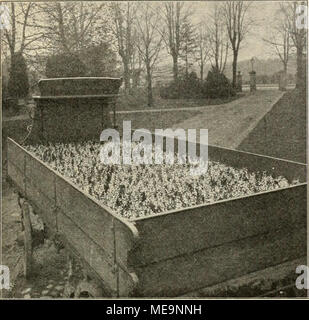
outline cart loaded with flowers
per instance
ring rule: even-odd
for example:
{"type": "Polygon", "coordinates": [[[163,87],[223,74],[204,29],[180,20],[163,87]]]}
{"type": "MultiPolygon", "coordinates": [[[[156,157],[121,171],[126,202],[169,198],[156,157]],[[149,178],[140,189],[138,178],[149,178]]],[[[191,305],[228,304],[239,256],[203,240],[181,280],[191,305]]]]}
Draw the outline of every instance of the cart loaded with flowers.
{"type": "MultiPolygon", "coordinates": [[[[37,106],[32,115],[33,124],[26,140],[19,143],[8,137],[8,175],[20,196],[25,238],[25,276],[31,273],[33,238],[33,217],[39,216],[43,222],[44,234],[59,240],[70,254],[69,271],[72,277],[72,262],[75,258],[81,263],[84,271],[84,278],[73,286],[69,279],[68,286],[72,288],[71,296],[79,296],[86,291],[90,296],[137,297],[168,297],[201,295],[204,289],[244,275],[302,257],[306,256],[306,222],[307,188],[305,164],[208,145],[208,171],[199,176],[189,175],[190,164],[132,165],[102,164],[99,159],[100,146],[99,135],[103,128],[113,124],[110,118],[121,81],[113,78],[67,78],[40,81],[41,96],[36,98],[37,106]]],[[[175,140],[175,153],[179,144],[175,140]]]]}

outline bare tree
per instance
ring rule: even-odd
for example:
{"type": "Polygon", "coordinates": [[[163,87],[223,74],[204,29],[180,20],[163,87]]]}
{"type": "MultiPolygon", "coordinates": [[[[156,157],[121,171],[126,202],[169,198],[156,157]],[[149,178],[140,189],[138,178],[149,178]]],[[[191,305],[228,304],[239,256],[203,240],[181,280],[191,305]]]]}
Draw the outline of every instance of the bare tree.
{"type": "Polygon", "coordinates": [[[223,13],[224,18],[231,47],[233,54],[232,70],[233,77],[232,82],[234,89],[236,86],[237,61],[241,42],[243,41],[249,30],[253,22],[248,16],[248,10],[250,7],[251,3],[242,1],[227,1],[222,5],[223,13]]]}
{"type": "Polygon", "coordinates": [[[134,57],[133,56],[135,52],[134,39],[136,35],[134,28],[134,23],[136,12],[136,5],[130,2],[122,3],[116,3],[111,4],[112,13],[113,17],[113,32],[117,40],[118,52],[122,60],[123,67],[124,71],[124,81],[126,92],[128,92],[130,88],[130,84],[131,70],[134,57]]]}
{"type": "Polygon", "coordinates": [[[206,28],[204,24],[200,24],[198,27],[197,45],[197,49],[195,52],[195,58],[198,64],[200,71],[200,79],[203,80],[204,78],[204,67],[206,63],[209,58],[210,51],[210,47],[208,43],[207,32],[206,28]]]}
{"type": "Polygon", "coordinates": [[[130,71],[132,82],[132,88],[137,88],[140,83],[141,75],[143,71],[143,60],[141,52],[138,49],[140,41],[141,41],[139,33],[137,29],[135,27],[133,36],[134,42],[135,44],[133,48],[133,52],[132,56],[130,60],[130,71]]]}
{"type": "Polygon", "coordinates": [[[285,18],[281,13],[276,16],[275,23],[270,34],[268,38],[262,39],[269,44],[272,49],[279,58],[283,65],[283,70],[286,76],[287,73],[287,69],[290,56],[292,47],[291,38],[288,25],[285,18]]]}
{"type": "Polygon", "coordinates": [[[10,16],[10,28],[5,28],[3,31],[4,35],[3,40],[4,44],[8,47],[11,61],[11,66],[15,53],[25,54],[23,53],[28,50],[30,45],[36,41],[42,38],[43,34],[34,30],[29,30],[29,25],[31,19],[33,19],[35,4],[30,2],[28,3],[13,3],[8,4],[10,16]]]}
{"type": "Polygon", "coordinates": [[[306,84],[306,43],[307,33],[306,29],[298,26],[297,23],[299,16],[299,12],[297,12],[297,8],[300,4],[305,5],[305,3],[293,2],[294,3],[288,2],[286,3],[284,2],[279,5],[284,15],[288,30],[294,46],[296,49],[297,66],[296,81],[296,87],[304,87],[306,84]]]}
{"type": "Polygon", "coordinates": [[[215,5],[212,13],[209,17],[209,21],[207,29],[207,41],[209,49],[209,59],[211,63],[212,67],[216,68],[218,71],[223,73],[225,69],[227,60],[229,46],[228,43],[228,38],[225,25],[222,16],[222,7],[216,4],[215,5]]]}
{"type": "Polygon", "coordinates": [[[139,5],[137,18],[137,28],[139,35],[140,40],[137,44],[140,54],[145,66],[147,83],[147,88],[148,106],[151,107],[153,106],[152,79],[153,70],[157,62],[163,38],[162,34],[159,30],[161,22],[160,15],[157,9],[156,4],[148,3],[144,3],[139,5]]]}
{"type": "Polygon", "coordinates": [[[41,21],[36,24],[36,27],[42,29],[44,32],[44,43],[45,49],[53,52],[76,53],[88,47],[94,43],[98,43],[102,35],[104,26],[103,9],[107,9],[107,5],[103,3],[86,3],[82,2],[51,2],[38,4],[41,11],[41,21]]]}
{"type": "Polygon", "coordinates": [[[178,77],[178,61],[180,53],[182,43],[183,39],[181,35],[183,26],[187,21],[192,12],[190,8],[186,7],[184,2],[168,2],[164,4],[163,15],[166,28],[165,32],[163,33],[164,37],[163,37],[168,53],[172,56],[173,62],[173,75],[175,81],[178,77]]]}

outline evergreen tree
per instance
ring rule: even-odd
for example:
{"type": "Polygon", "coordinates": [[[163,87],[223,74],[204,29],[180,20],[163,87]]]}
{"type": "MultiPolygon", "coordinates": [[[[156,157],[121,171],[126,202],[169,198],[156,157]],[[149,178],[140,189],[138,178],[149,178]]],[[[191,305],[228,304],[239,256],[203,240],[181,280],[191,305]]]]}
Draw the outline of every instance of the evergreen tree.
{"type": "Polygon", "coordinates": [[[180,57],[185,63],[185,75],[188,76],[190,67],[192,67],[194,58],[198,47],[197,42],[197,36],[196,31],[194,27],[190,22],[186,21],[183,24],[181,32],[181,38],[180,57]]]}
{"type": "Polygon", "coordinates": [[[73,77],[80,77],[86,75],[86,67],[82,62],[77,55],[73,54],[60,54],[54,55],[49,57],[46,64],[46,77],[50,78],[73,77]]]}
{"type": "Polygon", "coordinates": [[[10,97],[15,98],[23,98],[27,96],[29,92],[29,83],[28,78],[26,61],[25,60],[21,53],[17,52],[19,53],[14,54],[14,55],[11,60],[10,75],[8,85],[8,92],[10,97]]]}

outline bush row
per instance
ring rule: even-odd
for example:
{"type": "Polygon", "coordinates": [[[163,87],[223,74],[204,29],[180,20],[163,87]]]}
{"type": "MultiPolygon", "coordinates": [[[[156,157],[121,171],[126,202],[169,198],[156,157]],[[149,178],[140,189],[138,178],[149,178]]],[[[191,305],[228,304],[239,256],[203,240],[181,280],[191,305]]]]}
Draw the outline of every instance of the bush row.
{"type": "Polygon", "coordinates": [[[230,82],[225,75],[216,68],[212,68],[208,73],[207,77],[205,81],[201,81],[197,76],[195,72],[191,72],[190,74],[180,77],[177,81],[173,81],[167,86],[160,88],[160,94],[161,98],[165,99],[192,98],[224,98],[228,97],[235,96],[236,93],[232,86],[230,82]]]}

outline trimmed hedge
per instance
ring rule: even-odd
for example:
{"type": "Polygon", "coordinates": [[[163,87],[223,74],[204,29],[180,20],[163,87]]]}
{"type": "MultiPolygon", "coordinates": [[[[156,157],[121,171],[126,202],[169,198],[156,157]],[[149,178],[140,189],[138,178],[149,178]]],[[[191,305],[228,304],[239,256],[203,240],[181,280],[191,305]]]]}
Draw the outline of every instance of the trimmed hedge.
{"type": "Polygon", "coordinates": [[[82,61],[81,61],[77,55],[73,54],[61,54],[55,55],[49,57],[46,64],[46,77],[49,78],[74,77],[80,77],[86,75],[86,67],[82,61]]]}

